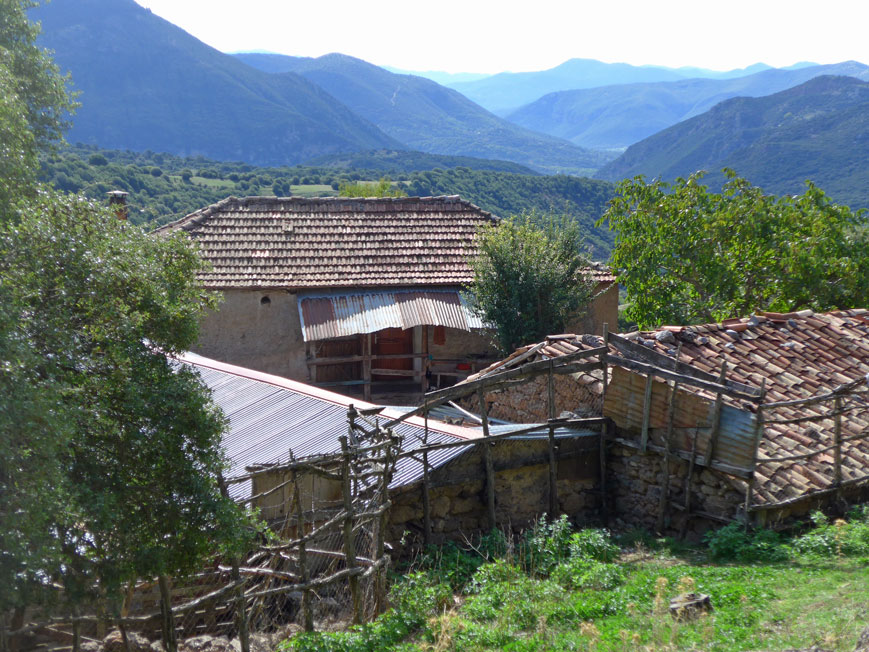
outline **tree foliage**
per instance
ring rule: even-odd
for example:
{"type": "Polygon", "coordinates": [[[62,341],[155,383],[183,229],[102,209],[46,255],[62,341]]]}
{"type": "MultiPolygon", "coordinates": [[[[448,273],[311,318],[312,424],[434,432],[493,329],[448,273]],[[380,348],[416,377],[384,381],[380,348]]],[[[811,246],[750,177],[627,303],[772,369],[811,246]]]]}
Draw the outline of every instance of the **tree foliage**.
{"type": "Polygon", "coordinates": [[[203,294],[195,279],[202,263],[190,244],[182,239],[150,237],[85,199],[43,192],[21,210],[19,220],[0,223],[0,356],[4,368],[0,378],[0,582],[4,586],[0,608],[35,600],[50,580],[62,584],[72,597],[86,592],[96,581],[109,592],[132,577],[185,572],[221,544],[230,544],[243,522],[243,514],[220,493],[215,479],[225,464],[219,441],[225,423],[196,374],[168,358],[195,343],[201,311],[215,300],[203,294]]]}
{"type": "Polygon", "coordinates": [[[541,220],[535,215],[527,215],[483,228],[478,236],[479,256],[471,262],[475,276],[470,289],[471,303],[476,312],[495,327],[497,345],[505,354],[526,343],[539,341],[549,334],[562,332],[568,319],[578,314],[589,303],[593,284],[582,272],[588,265],[583,239],[578,224],[567,218],[541,220]]]}
{"type": "Polygon", "coordinates": [[[37,4],[34,0],[0,0],[0,201],[4,207],[14,198],[32,192],[34,188],[37,154],[61,139],[63,130],[68,126],[64,115],[75,106],[66,91],[67,78],[62,76],[46,51],[35,44],[40,27],[28,21],[26,11],[37,4]]]}
{"type": "Polygon", "coordinates": [[[627,292],[627,316],[643,327],[718,321],[763,310],[788,311],[809,308],[821,311],[869,304],[869,241],[862,213],[832,203],[823,191],[809,182],[804,195],[773,197],[726,169],[728,181],[720,194],[711,193],[701,183],[703,172],[670,184],[658,181],[649,184],[641,177],[623,181],[602,220],[617,234],[610,262],[627,292]]]}
{"type": "Polygon", "coordinates": [[[338,194],[342,197],[402,197],[408,195],[400,187],[394,186],[390,179],[382,176],[377,183],[371,184],[358,182],[354,183],[348,182],[339,183],[338,194]]]}

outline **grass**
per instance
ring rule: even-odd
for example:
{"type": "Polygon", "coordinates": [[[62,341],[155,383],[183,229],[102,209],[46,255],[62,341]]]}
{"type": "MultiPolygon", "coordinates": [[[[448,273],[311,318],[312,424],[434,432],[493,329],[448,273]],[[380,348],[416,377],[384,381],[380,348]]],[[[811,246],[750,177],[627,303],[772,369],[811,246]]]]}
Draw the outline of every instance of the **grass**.
{"type": "Polygon", "coordinates": [[[337,634],[299,635],[283,644],[285,650],[382,650],[531,651],[554,650],[615,651],[639,650],[652,651],[706,650],[714,652],[803,648],[816,644],[826,649],[851,652],[862,629],[869,623],[869,510],[855,511],[850,520],[830,524],[817,515],[813,530],[789,540],[764,532],[740,536],[732,529],[713,534],[702,548],[631,534],[616,541],[604,530],[571,531],[565,519],[549,523],[543,520],[518,540],[508,540],[494,532],[468,551],[452,545],[430,550],[397,576],[392,592],[393,608],[372,623],[337,634]],[[693,591],[710,595],[714,611],[692,620],[675,620],[669,613],[670,598],[693,591]]]}

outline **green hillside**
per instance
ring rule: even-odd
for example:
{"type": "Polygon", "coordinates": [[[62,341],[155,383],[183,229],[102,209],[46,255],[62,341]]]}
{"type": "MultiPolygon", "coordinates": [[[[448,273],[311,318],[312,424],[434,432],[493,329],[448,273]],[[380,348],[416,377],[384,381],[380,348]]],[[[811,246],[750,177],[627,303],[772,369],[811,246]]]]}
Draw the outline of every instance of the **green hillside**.
{"type": "Polygon", "coordinates": [[[792,70],[774,69],[734,79],[693,79],[668,82],[617,85],[552,93],[510,114],[507,118],[522,126],[566,139],[584,147],[607,148],[624,148],[677,123],[705,112],[723,100],[739,96],[759,97],[785,90],[822,75],[845,75],[869,80],[869,67],[853,61],[838,64],[810,66],[792,70]]]}
{"type": "Polygon", "coordinates": [[[414,149],[437,154],[498,159],[512,161],[543,172],[586,173],[598,168],[614,156],[588,151],[558,138],[530,131],[495,116],[458,93],[422,77],[395,74],[361,60],[341,54],[332,54],[313,59],[270,54],[238,54],[238,59],[252,66],[273,72],[291,72],[301,75],[335,97],[358,115],[373,123],[390,136],[414,149]]]}
{"type": "Polygon", "coordinates": [[[596,258],[605,258],[612,246],[612,233],[607,229],[597,229],[593,224],[602,214],[614,191],[613,185],[607,182],[561,175],[549,176],[472,169],[468,167],[438,168],[422,171],[375,168],[348,168],[325,165],[266,168],[243,163],[214,161],[203,157],[179,157],[164,153],[105,150],[81,145],[67,147],[42,161],[42,179],[63,190],[82,193],[98,201],[106,201],[105,193],[111,190],[127,191],[130,220],[138,224],[160,225],[230,196],[273,195],[323,196],[336,194],[341,182],[376,181],[386,173],[410,195],[459,195],[500,216],[506,217],[528,211],[568,213],[580,222],[596,258]]]}
{"type": "Polygon", "coordinates": [[[533,175],[537,173],[527,167],[513,162],[462,156],[452,156],[432,154],[415,151],[385,150],[370,150],[343,154],[327,155],[306,161],[307,166],[354,170],[352,169],[376,170],[392,176],[410,172],[444,168],[466,167],[476,170],[484,170],[533,175]]]}
{"type": "Polygon", "coordinates": [[[800,193],[805,179],[811,179],[837,201],[855,208],[869,207],[869,83],[848,77],[824,76],[777,94],[760,98],[735,98],[721,103],[708,112],[669,128],[632,146],[618,159],[600,171],[599,177],[613,181],[639,174],[669,180],[703,169],[712,172],[705,180],[714,188],[722,181],[721,168],[730,167],[766,190],[778,194],[800,193]]]}
{"type": "Polygon", "coordinates": [[[360,117],[318,87],[296,74],[272,75],[254,69],[206,45],[130,0],[55,0],[31,11],[31,18],[42,21],[40,44],[55,51],[55,59],[62,70],[70,70],[81,104],[66,139],[110,148],[166,151],[181,155],[197,155],[271,165],[293,164],[320,155],[364,149],[401,148],[400,144],[360,117]]]}

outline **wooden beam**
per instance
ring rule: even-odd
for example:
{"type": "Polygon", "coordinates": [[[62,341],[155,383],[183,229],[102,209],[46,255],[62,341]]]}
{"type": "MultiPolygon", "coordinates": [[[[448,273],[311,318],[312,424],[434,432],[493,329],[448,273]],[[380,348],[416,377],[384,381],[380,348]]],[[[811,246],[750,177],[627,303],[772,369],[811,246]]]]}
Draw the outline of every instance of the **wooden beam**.
{"type": "Polygon", "coordinates": [[[643,416],[640,445],[640,450],[645,453],[647,448],[649,433],[651,407],[651,403],[653,384],[653,376],[650,372],[646,377],[645,389],[644,393],[643,416]]]}
{"type": "Polygon", "coordinates": [[[482,442],[486,479],[487,509],[488,522],[490,529],[495,529],[496,525],[495,496],[495,476],[493,465],[491,447],[489,440],[489,430],[487,408],[483,389],[479,387],[478,394],[480,412],[484,437],[482,442]]]}
{"type": "Polygon", "coordinates": [[[665,436],[664,449],[664,463],[661,493],[658,512],[656,530],[662,534],[666,520],[669,499],[670,477],[670,455],[677,393],[679,388],[679,381],[673,383],[670,394],[667,421],[667,431],[665,436]]]}

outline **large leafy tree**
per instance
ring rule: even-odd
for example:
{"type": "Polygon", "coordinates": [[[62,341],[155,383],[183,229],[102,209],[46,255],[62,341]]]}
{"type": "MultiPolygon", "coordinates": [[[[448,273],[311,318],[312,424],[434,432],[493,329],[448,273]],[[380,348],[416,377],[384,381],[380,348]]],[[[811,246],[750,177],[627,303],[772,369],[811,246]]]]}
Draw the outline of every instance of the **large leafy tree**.
{"type": "Polygon", "coordinates": [[[223,549],[229,554],[245,543],[247,516],[220,493],[216,480],[225,462],[219,444],[225,421],[196,375],[170,358],[194,344],[202,310],[214,304],[214,297],[202,291],[195,278],[203,264],[189,242],[174,238],[153,238],[83,198],[58,194],[35,183],[36,155],[59,140],[70,103],[64,91],[65,84],[47,54],[34,45],[36,28],[26,20],[30,0],[0,0],[0,295],[0,613],[57,596],[56,587],[63,586],[66,599],[78,600],[94,592],[108,597],[131,577],[190,571],[208,554],[223,549]]]}
{"type": "Polygon", "coordinates": [[[478,256],[471,261],[474,277],[469,293],[472,305],[477,313],[494,327],[497,346],[505,353],[527,343],[539,341],[549,334],[562,332],[568,319],[578,315],[591,300],[592,283],[583,272],[589,265],[580,228],[574,220],[550,218],[543,220],[530,214],[485,227],[478,235],[478,256]]]}
{"type": "Polygon", "coordinates": [[[616,243],[610,261],[627,293],[626,316],[643,327],[718,321],[762,310],[789,311],[806,308],[828,310],[869,304],[869,243],[863,215],[832,203],[822,190],[808,182],[804,195],[772,197],[731,171],[725,170],[728,180],[721,193],[711,193],[702,183],[702,172],[670,184],[658,181],[649,184],[641,177],[623,181],[602,220],[616,233],[616,243]]]}

